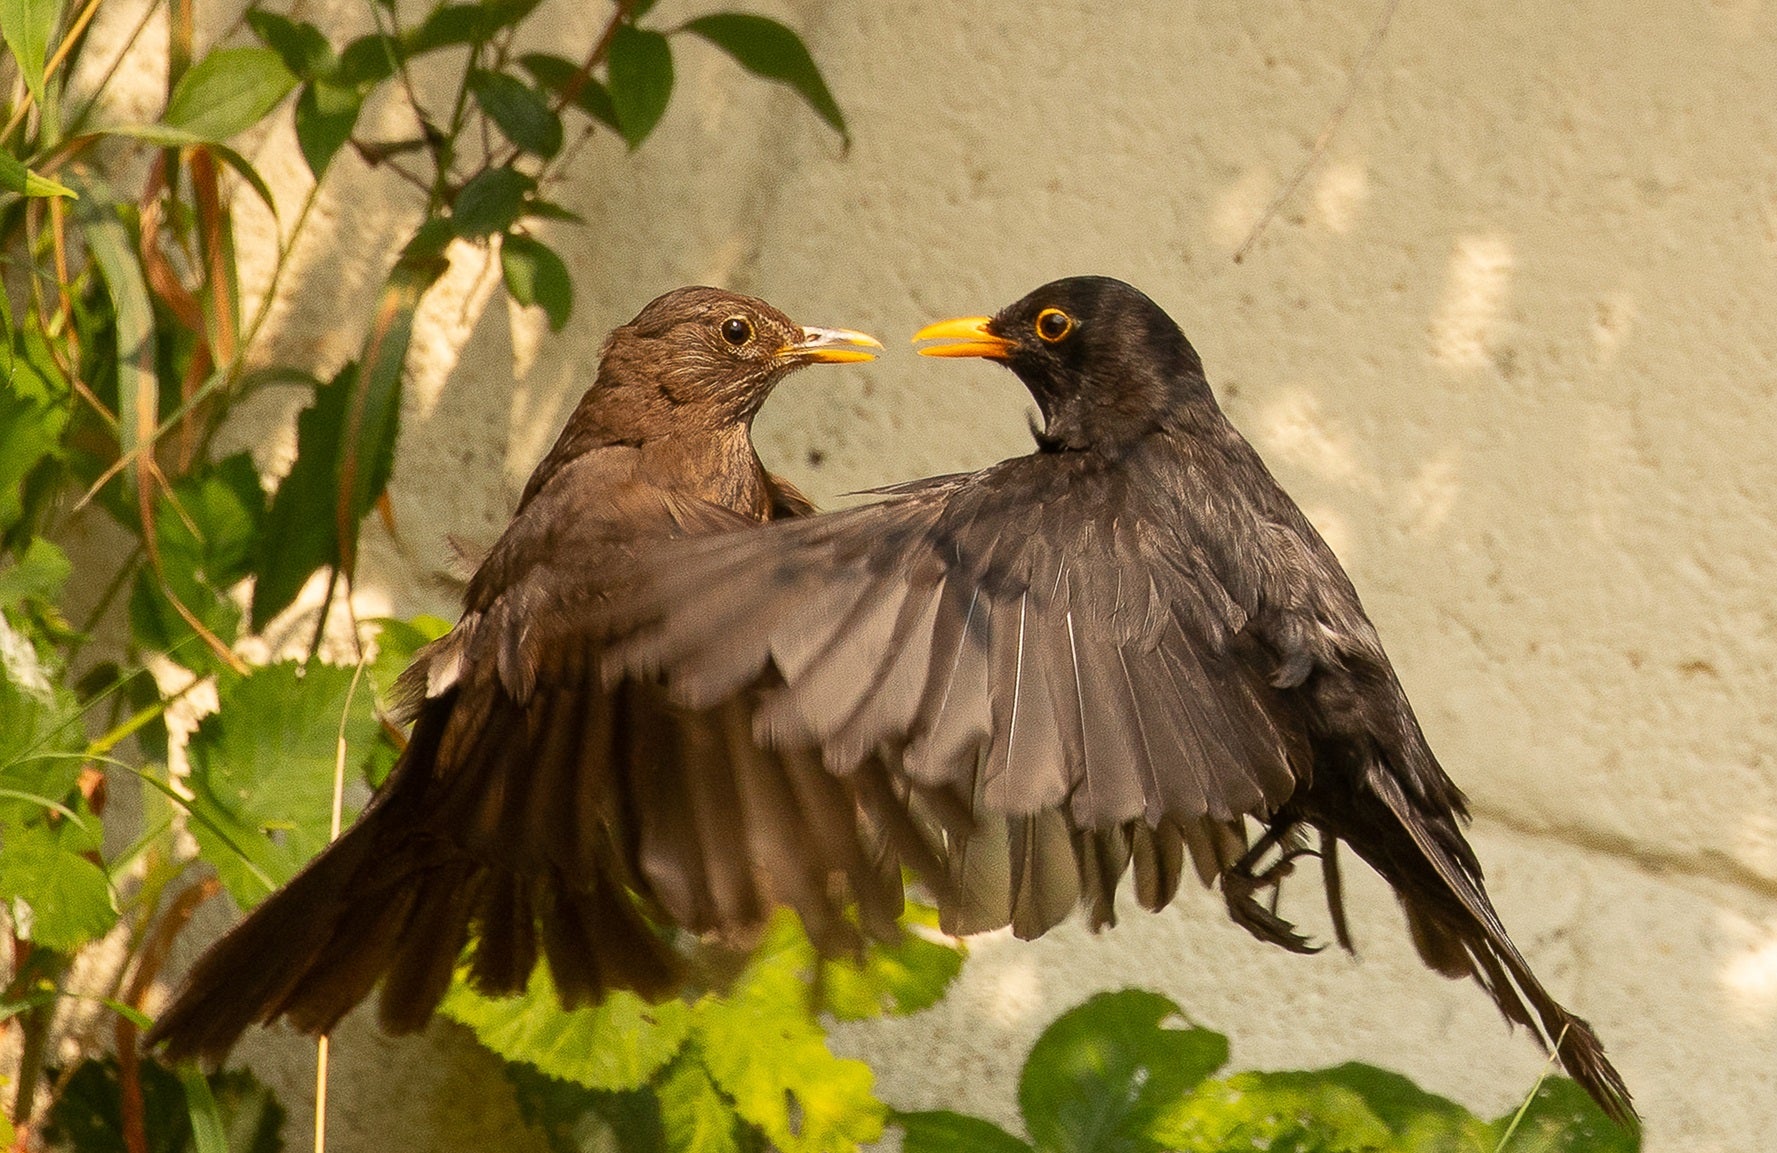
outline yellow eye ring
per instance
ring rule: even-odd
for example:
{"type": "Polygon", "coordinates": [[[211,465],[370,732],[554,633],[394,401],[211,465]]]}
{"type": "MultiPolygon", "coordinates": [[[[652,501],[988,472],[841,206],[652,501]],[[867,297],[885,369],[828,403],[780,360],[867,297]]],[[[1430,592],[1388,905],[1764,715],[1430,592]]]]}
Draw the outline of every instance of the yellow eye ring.
{"type": "Polygon", "coordinates": [[[1069,315],[1057,308],[1046,308],[1038,315],[1034,324],[1035,333],[1041,340],[1052,344],[1058,342],[1067,336],[1073,328],[1073,320],[1069,315]]]}
{"type": "Polygon", "coordinates": [[[723,322],[720,329],[723,339],[733,346],[740,346],[751,340],[754,334],[754,330],[750,321],[742,316],[733,316],[723,322]]]}

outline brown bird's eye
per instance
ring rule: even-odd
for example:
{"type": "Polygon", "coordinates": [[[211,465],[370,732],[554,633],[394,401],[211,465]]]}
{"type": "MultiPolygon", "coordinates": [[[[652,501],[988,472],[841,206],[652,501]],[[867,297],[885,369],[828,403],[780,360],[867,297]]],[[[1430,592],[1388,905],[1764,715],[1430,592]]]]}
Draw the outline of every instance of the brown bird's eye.
{"type": "Polygon", "coordinates": [[[743,345],[753,337],[754,331],[752,324],[745,317],[735,316],[724,321],[721,326],[721,334],[728,343],[735,346],[743,345]]]}
{"type": "Polygon", "coordinates": [[[1073,328],[1073,321],[1065,312],[1055,308],[1047,308],[1038,315],[1035,324],[1036,333],[1044,342],[1055,343],[1065,337],[1073,328]]]}

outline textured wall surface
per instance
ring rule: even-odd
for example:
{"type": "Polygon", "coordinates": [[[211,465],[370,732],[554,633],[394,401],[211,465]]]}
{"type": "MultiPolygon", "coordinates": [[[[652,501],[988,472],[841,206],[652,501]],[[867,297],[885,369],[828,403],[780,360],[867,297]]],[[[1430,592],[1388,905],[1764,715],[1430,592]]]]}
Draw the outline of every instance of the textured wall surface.
{"type": "MultiPolygon", "coordinates": [[[[854,129],[850,153],[792,98],[748,80],[712,50],[680,44],[678,94],[658,134],[632,156],[608,138],[586,150],[557,197],[589,220],[552,233],[576,272],[578,311],[563,337],[506,305],[486,253],[464,247],[421,327],[392,495],[401,538],[368,528],[367,607],[453,613],[444,534],[490,542],[590,374],[602,334],[669,286],[709,281],[763,294],[803,321],[875,330],[891,348],[876,364],[792,377],[758,422],[762,454],[817,497],[1025,452],[1027,397],[994,365],[921,362],[904,339],[929,319],[993,310],[1050,277],[1092,271],[1130,279],[1172,312],[1197,344],[1222,402],[1345,559],[1442,760],[1476,802],[1475,840],[1506,923],[1547,984],[1596,1026],[1646,1113],[1650,1151],[1764,1148],[1777,1128],[1777,592],[1777,6],[1751,0],[1682,4],[1473,0],[1401,6],[1324,156],[1242,264],[1231,256],[1342,100],[1384,0],[1002,4],[985,0],[812,0],[760,5],[804,29],[854,129]]],[[[1532,1041],[1507,1031],[1480,990],[1424,972],[1379,881],[1350,879],[1361,958],[1289,956],[1248,939],[1205,893],[1093,939],[1073,926],[1035,944],[984,938],[953,996],[921,1017],[840,1031],[841,1047],[876,1064],[881,1095],[899,1107],[959,1107],[1011,1121],[1016,1070],[1039,1028],[1094,987],[1152,986],[1233,1037],[1236,1062],[1273,1067],[1374,1060],[1483,1111],[1506,1109],[1543,1065],[1532,1041]]],[[[462,1037],[439,1025],[428,1041],[392,1043],[359,1026],[346,1034],[334,1149],[427,1148],[477,1147],[513,1115],[462,1037]]],[[[344,359],[393,245],[414,220],[402,185],[345,157],[327,180],[272,319],[277,355],[344,359]]],[[[306,1047],[269,1035],[247,1050],[302,1100],[306,1047]]],[[[294,203],[308,179],[286,133],[268,135],[255,154],[294,203]]],[[[266,467],[289,457],[288,407],[264,406],[266,467]]],[[[581,39],[605,14],[560,3],[561,20],[581,39]]],[[[1310,884],[1287,911],[1325,931],[1310,884]]],[[[668,1],[653,24],[708,7],[668,1]]]]}

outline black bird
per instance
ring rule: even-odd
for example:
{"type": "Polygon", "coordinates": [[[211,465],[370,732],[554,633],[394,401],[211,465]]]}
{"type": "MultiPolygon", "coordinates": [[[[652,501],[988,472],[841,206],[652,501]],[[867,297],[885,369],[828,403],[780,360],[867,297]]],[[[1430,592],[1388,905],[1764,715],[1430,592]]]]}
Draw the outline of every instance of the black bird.
{"type": "Polygon", "coordinates": [[[1024,937],[1046,931],[1084,897],[1096,925],[1109,921],[1116,883],[1132,867],[1140,903],[1155,909],[1171,900],[1188,853],[1206,884],[1219,877],[1232,918],[1262,939],[1304,952],[1308,943],[1257,897],[1280,882],[1315,830],[1337,938],[1348,947],[1335,850],[1342,841],[1392,884],[1423,960],[1443,975],[1475,977],[1509,1021],[1529,1026],[1613,1119],[1633,1125],[1632,1099],[1590,1027],[1546,992],[1508,936],[1483,888],[1481,868],[1463,834],[1465,798],[1434,758],[1356,592],[1332,552],[1216,405],[1196,353],[1176,324],[1144,294],[1117,280],[1082,276],[1049,283],[993,316],[936,323],[914,338],[950,340],[923,353],[999,359],[1023,381],[1042,412],[1036,452],[983,470],[895,486],[878,503],[745,533],[700,537],[651,552],[612,610],[606,670],[665,674],[678,699],[700,705],[763,689],[756,725],[776,747],[815,747],[841,777],[883,755],[911,782],[972,797],[977,829],[952,839],[950,865],[959,890],[945,921],[954,930],[1009,923],[1024,937]],[[1249,846],[1247,818],[1264,830],[1249,846]]]}
{"type": "Polygon", "coordinates": [[[616,988],[663,996],[680,977],[670,929],[735,936],[758,928],[776,904],[795,907],[817,943],[834,952],[857,944],[850,908],[867,931],[890,934],[902,900],[901,864],[934,866],[879,763],[843,780],[824,771],[817,755],[759,749],[750,738],[745,699],[700,712],[673,704],[658,685],[629,680],[607,688],[596,676],[589,607],[603,592],[597,579],[669,537],[812,512],[799,492],[763,469],[749,439],[750,422],[776,383],[798,365],[869,360],[880,344],[862,333],[802,327],[758,299],[695,286],[663,295],[610,335],[594,382],[525,487],[513,520],[468,583],[464,615],[450,633],[422,651],[403,679],[414,719],[411,739],[390,777],[354,826],[201,957],[145,1040],[170,1056],[220,1060],[248,1026],[285,1016],[304,1031],[325,1032],[381,982],[380,1023],[396,1034],[424,1026],[473,935],[472,982],[491,996],[523,989],[540,953],[565,1004],[587,1003],[616,988]]]}

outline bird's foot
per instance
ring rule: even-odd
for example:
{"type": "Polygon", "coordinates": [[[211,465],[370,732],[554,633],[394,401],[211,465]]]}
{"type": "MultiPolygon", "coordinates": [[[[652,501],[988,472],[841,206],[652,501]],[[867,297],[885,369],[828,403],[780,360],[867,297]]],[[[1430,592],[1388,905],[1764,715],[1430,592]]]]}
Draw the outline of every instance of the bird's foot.
{"type": "Polygon", "coordinates": [[[1272,847],[1294,840],[1290,832],[1269,832],[1238,861],[1223,872],[1220,881],[1227,909],[1232,920],[1260,940],[1303,954],[1316,953],[1324,949],[1296,931],[1295,926],[1276,912],[1282,881],[1294,872],[1294,860],[1306,856],[1319,857],[1319,852],[1302,844],[1288,844],[1277,860],[1260,870],[1255,866],[1272,847]],[[1258,896],[1269,891],[1269,902],[1261,902],[1258,896]]]}

